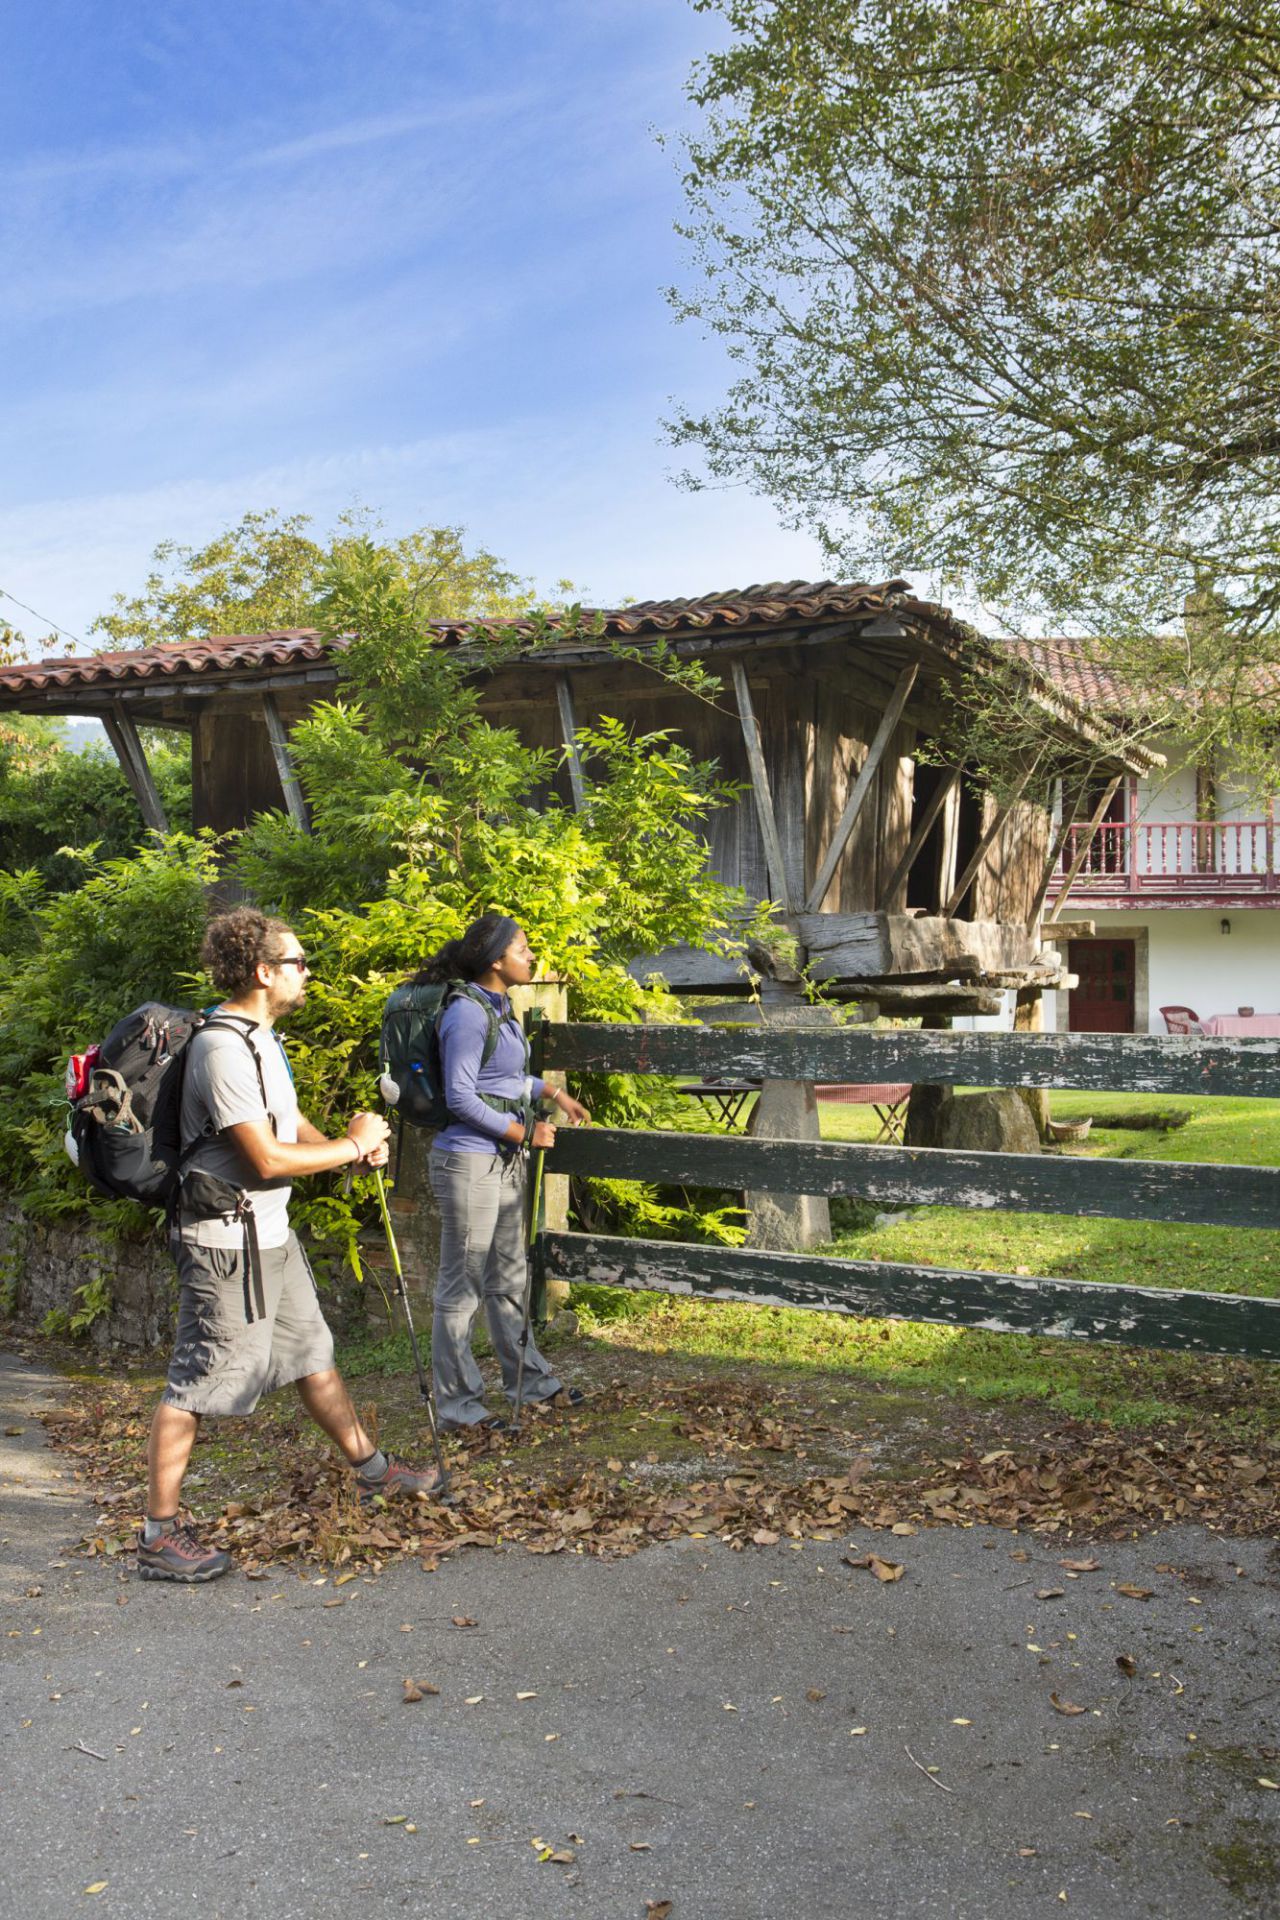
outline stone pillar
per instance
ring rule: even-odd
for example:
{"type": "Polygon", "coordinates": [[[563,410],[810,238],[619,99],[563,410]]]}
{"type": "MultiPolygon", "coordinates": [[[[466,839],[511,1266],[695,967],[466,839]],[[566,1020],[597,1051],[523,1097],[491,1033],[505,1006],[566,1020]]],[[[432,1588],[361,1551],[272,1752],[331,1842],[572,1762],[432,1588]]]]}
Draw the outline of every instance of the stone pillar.
{"type": "MultiPolygon", "coordinates": [[[[1036,987],[1017,989],[1013,1025],[1014,1032],[1039,1032],[1044,1029],[1042,989],[1036,987]]],[[[1041,1143],[1047,1141],[1049,1136],[1050,1096],[1046,1088],[1018,1088],[1018,1093],[1027,1106],[1041,1143]]]]}
{"type": "MultiPolygon", "coordinates": [[[[750,1189],[745,1195],[749,1227],[747,1244],[751,1247],[779,1251],[798,1251],[831,1239],[829,1200],[825,1195],[809,1196],[750,1189]]],[[[746,1130],[755,1138],[820,1139],[818,1107],[813,1082],[765,1080],[746,1130]]],[[[802,1004],[790,994],[780,1003],[763,1005],[760,1022],[767,1028],[831,1025],[831,1010],[802,1004]]]]}

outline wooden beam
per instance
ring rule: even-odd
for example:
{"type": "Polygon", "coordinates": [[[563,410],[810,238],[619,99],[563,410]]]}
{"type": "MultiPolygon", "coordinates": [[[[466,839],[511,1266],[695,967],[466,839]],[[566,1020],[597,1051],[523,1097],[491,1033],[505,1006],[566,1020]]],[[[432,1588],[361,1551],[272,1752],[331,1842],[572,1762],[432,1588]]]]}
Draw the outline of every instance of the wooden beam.
{"type": "Polygon", "coordinates": [[[974,852],[943,909],[944,916],[951,917],[955,915],[974,882],[990,848],[1011,811],[1020,799],[1039,763],[1038,756],[1023,772],[1010,796],[996,807],[991,822],[980,838],[974,852]]]}
{"type": "Polygon", "coordinates": [[[543,1237],[537,1254],[549,1276],[568,1281],[927,1322],[1079,1340],[1109,1340],[1135,1345],[1280,1360],[1280,1303],[1264,1299],[887,1263],[848,1261],[819,1256],[551,1232],[543,1237]]]}
{"type": "Polygon", "coordinates": [[[560,1130],[554,1162],[560,1174],[718,1188],[770,1186],[780,1191],[860,1196],[881,1205],[931,1206],[1214,1225],[1270,1230],[1280,1229],[1280,1168],[1084,1158],[1066,1155],[887,1147],[823,1140],[769,1139],[719,1132],[644,1132],[596,1127],[560,1130]]]}
{"type": "Polygon", "coordinates": [[[754,800],[763,841],[773,897],[787,913],[791,910],[790,893],[758,723],[753,707],[745,668],[741,659],[736,656],[731,663],[732,677],[749,765],[754,800]]]}
{"type": "Polygon", "coordinates": [[[820,1083],[936,1083],[975,1086],[1042,1086],[1050,1088],[1280,1098],[1280,1039],[1217,1039],[1118,1034],[973,1032],[963,1033],[902,1029],[872,1032],[847,1028],[757,1030],[676,1026],[573,1023],[548,1028],[548,1064],[568,1071],[685,1075],[708,1079],[805,1079],[820,1083]]]}
{"type": "Polygon", "coordinates": [[[565,749],[574,810],[577,815],[586,815],[588,810],[582,764],[578,747],[576,721],[570,676],[566,670],[556,675],[556,693],[559,716],[565,749]]]}
{"type": "Polygon", "coordinates": [[[909,874],[943,808],[962,776],[962,768],[955,768],[947,771],[928,803],[906,849],[901,856],[883,890],[878,905],[880,911],[886,911],[898,888],[909,874]]]}
{"type": "Polygon", "coordinates": [[[102,723],[139,807],[146,827],[163,834],[169,832],[169,822],[149,768],[138,732],[131,715],[120,703],[115,702],[112,711],[102,713],[102,723]]]}
{"type": "Polygon", "coordinates": [[[1046,898],[1070,833],[1074,801],[1069,805],[1064,781],[1062,797],[1062,817],[1043,870],[1042,875],[1027,918],[1028,931],[1033,932],[1041,916],[1046,898]]]}
{"type": "Polygon", "coordinates": [[[901,672],[854,785],[848,797],[825,857],[805,903],[806,912],[815,913],[819,911],[852,833],[890,740],[900,719],[919,671],[919,661],[911,661],[901,672]]]}
{"type": "Polygon", "coordinates": [[[268,735],[283,793],[286,809],[292,821],[305,833],[310,833],[310,822],[305,801],[289,751],[286,731],[275,696],[271,691],[263,691],[261,702],[268,735]]]}
{"type": "Polygon", "coordinates": [[[1123,776],[1118,774],[1107,786],[1090,819],[1087,830],[1077,850],[1054,905],[1043,924],[1047,927],[1052,926],[1057,920],[1073,885],[1082,868],[1090,847],[1123,776]]]}

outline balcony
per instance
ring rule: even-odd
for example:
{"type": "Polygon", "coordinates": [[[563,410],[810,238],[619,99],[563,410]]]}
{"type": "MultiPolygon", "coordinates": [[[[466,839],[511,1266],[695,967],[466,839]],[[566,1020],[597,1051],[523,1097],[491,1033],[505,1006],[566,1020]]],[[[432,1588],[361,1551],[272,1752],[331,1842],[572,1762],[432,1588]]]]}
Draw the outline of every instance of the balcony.
{"type": "Polygon", "coordinates": [[[1280,881],[1276,869],[1276,822],[1265,820],[1160,823],[1104,822],[1090,841],[1088,823],[1072,823],[1048,897],[1051,904],[1061,892],[1063,882],[1086,845],[1083,863],[1070,891],[1069,900],[1116,907],[1236,907],[1280,905],[1280,881]]]}

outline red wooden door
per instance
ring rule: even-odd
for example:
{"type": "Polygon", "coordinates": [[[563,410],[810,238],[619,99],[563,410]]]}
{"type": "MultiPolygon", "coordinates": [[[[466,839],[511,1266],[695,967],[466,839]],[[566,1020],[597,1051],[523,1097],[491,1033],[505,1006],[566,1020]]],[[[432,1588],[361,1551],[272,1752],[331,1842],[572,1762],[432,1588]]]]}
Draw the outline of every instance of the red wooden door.
{"type": "Polygon", "coordinates": [[[1135,1009],[1136,942],[1131,939],[1093,939],[1068,942],[1068,969],[1079,977],[1079,985],[1069,993],[1069,1029],[1074,1032],[1133,1032],[1135,1009]]]}

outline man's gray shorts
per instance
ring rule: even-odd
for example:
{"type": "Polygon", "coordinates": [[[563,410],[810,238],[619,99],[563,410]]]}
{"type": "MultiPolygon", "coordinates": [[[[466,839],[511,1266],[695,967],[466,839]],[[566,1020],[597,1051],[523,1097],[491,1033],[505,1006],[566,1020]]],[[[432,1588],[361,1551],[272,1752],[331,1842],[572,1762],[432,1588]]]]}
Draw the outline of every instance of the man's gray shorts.
{"type": "Polygon", "coordinates": [[[246,1285],[246,1255],[242,1249],[207,1248],[179,1242],[175,1254],[179,1279],[178,1329],[163,1396],[164,1403],[198,1415],[225,1416],[252,1413],[262,1395],[297,1379],[329,1370],[334,1364],[334,1342],[322,1315],[310,1266],[293,1232],[285,1245],[260,1251],[264,1314],[257,1313],[255,1288],[246,1285]]]}

